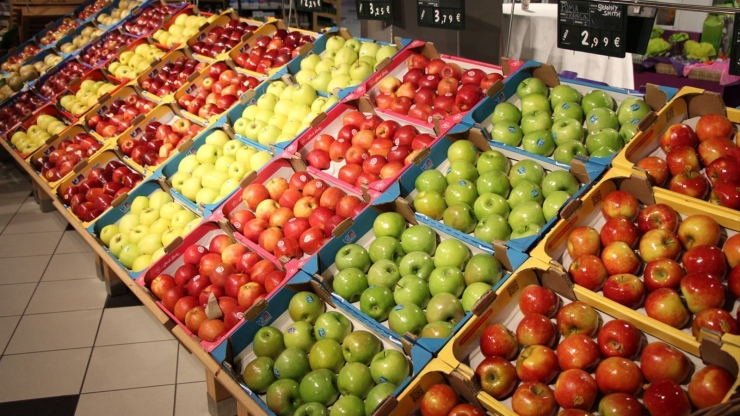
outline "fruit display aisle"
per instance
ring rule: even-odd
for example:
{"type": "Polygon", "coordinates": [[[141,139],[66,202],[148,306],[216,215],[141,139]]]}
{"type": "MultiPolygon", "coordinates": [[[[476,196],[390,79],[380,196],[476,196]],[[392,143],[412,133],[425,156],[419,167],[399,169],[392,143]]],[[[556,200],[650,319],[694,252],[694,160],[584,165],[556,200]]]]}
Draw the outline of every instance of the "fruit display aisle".
{"type": "Polygon", "coordinates": [[[11,91],[0,106],[1,145],[32,180],[35,201],[61,224],[67,223],[94,255],[96,271],[111,296],[128,292],[205,367],[207,406],[211,414],[454,415],[510,414],[540,415],[624,412],[685,415],[711,407],[719,413],[735,411],[738,390],[740,266],[740,159],[737,130],[740,114],[704,90],[648,87],[645,94],[561,77],[551,64],[526,62],[515,70],[444,54],[423,40],[396,39],[394,44],[356,38],[338,27],[317,33],[289,27],[281,20],[260,22],[239,18],[232,10],[213,15],[188,4],[122,1],[84,5],[0,60],[11,91]]]}

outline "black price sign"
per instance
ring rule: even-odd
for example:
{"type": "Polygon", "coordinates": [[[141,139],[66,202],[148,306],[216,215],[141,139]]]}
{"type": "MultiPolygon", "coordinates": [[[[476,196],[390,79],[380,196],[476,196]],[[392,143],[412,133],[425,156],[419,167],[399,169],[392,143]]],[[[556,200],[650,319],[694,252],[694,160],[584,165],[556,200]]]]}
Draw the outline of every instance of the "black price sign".
{"type": "Polygon", "coordinates": [[[444,29],[465,30],[465,0],[417,0],[417,19],[419,27],[445,28],[444,29]]]}
{"type": "Polygon", "coordinates": [[[356,0],[357,18],[363,20],[378,20],[388,22],[393,22],[393,8],[391,0],[356,0]]]}
{"type": "Polygon", "coordinates": [[[294,0],[296,6],[296,10],[306,12],[322,12],[322,0],[294,0]]]}
{"type": "Polygon", "coordinates": [[[730,64],[729,73],[732,75],[740,75],[740,51],[737,50],[740,49],[740,12],[735,14],[733,29],[731,48],[730,64]]]}
{"type": "Polygon", "coordinates": [[[627,19],[627,7],[624,5],[587,1],[559,0],[558,13],[558,48],[621,58],[625,57],[626,47],[627,19]]]}

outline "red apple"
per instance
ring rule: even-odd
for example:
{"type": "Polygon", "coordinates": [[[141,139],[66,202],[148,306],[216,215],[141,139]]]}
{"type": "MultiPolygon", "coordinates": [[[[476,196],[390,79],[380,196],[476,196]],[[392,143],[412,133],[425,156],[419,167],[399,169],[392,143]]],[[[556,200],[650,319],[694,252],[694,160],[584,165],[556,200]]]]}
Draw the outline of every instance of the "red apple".
{"type": "Polygon", "coordinates": [[[642,281],[636,276],[629,274],[611,275],[607,280],[603,288],[603,296],[632,309],[636,309],[640,307],[645,299],[646,289],[642,281]]]}
{"type": "Polygon", "coordinates": [[[681,252],[681,244],[677,237],[673,232],[663,229],[651,229],[641,237],[639,247],[641,256],[644,262],[650,262],[662,258],[673,259],[677,259],[681,252]]]}
{"type": "Polygon", "coordinates": [[[620,216],[625,217],[634,222],[637,218],[639,211],[639,201],[629,192],[617,190],[607,195],[602,202],[601,210],[604,217],[609,218],[620,216]]]}
{"type": "Polygon", "coordinates": [[[721,334],[729,333],[735,335],[740,335],[740,326],[737,321],[733,318],[729,312],[719,308],[707,308],[697,314],[692,323],[692,334],[698,338],[702,328],[706,328],[717,332],[721,334]]]}
{"type": "Polygon", "coordinates": [[[653,229],[662,229],[674,232],[677,230],[679,219],[678,215],[675,210],[666,204],[654,204],[645,207],[638,215],[638,227],[640,232],[644,234],[653,229]]]}
{"type": "Polygon", "coordinates": [[[738,147],[735,143],[728,139],[720,137],[713,137],[701,142],[698,147],[697,151],[702,162],[706,166],[710,165],[715,160],[721,157],[728,155],[738,147]]]}
{"type": "Polygon", "coordinates": [[[240,306],[244,306],[249,307],[254,304],[258,297],[266,295],[265,289],[259,284],[255,282],[250,282],[240,287],[238,295],[238,302],[240,306]]]}
{"type": "Polygon", "coordinates": [[[590,226],[579,226],[569,234],[567,242],[567,250],[573,260],[577,259],[583,255],[587,254],[595,256],[598,256],[601,249],[600,242],[600,233],[590,226]]]}
{"type": "Polygon", "coordinates": [[[663,186],[669,178],[669,173],[670,173],[667,162],[662,158],[654,156],[649,156],[637,162],[636,166],[644,170],[647,174],[653,184],[657,186],[663,186]]]}
{"type": "Polygon", "coordinates": [[[636,394],[642,390],[643,376],[639,367],[631,360],[621,357],[609,357],[600,363],[595,372],[595,378],[600,390],[604,394],[608,394],[618,392],[632,394],[636,394]]]}
{"type": "Polygon", "coordinates": [[[691,127],[687,125],[679,123],[680,124],[675,124],[667,128],[665,132],[659,137],[659,146],[665,153],[669,153],[674,148],[679,146],[696,147],[698,143],[697,135],[691,127]]]}
{"type": "MultiPolygon", "coordinates": [[[[604,248],[601,254],[601,258],[606,269],[609,275],[622,274],[635,274],[641,266],[642,262],[632,249],[626,243],[618,241],[610,244],[604,248]]],[[[654,231],[665,231],[663,230],[651,230],[654,231]]]]}
{"type": "Polygon", "coordinates": [[[621,216],[619,217],[609,218],[603,226],[600,233],[600,237],[602,246],[607,246],[616,241],[621,241],[632,247],[636,245],[639,238],[638,228],[633,222],[626,218],[621,216]]]}
{"type": "MultiPolygon", "coordinates": [[[[690,249],[695,246],[702,245],[707,245],[716,246],[720,240],[721,232],[719,224],[712,218],[706,215],[700,214],[696,214],[690,216],[683,220],[679,226],[677,234],[679,239],[686,250],[690,249]]],[[[731,267],[733,266],[732,261],[729,257],[726,250],[724,250],[731,267]]]]}
{"type": "Polygon", "coordinates": [[[648,291],[652,292],[660,288],[670,288],[675,289],[679,287],[680,282],[684,275],[683,269],[679,263],[672,259],[661,258],[649,262],[645,267],[643,277],[644,283],[648,291]]]}
{"type": "Polygon", "coordinates": [[[420,407],[420,411],[423,416],[446,416],[451,412],[454,407],[458,405],[459,401],[457,394],[453,388],[446,384],[438,384],[431,386],[421,399],[420,407]]]}
{"type": "Polygon", "coordinates": [[[578,284],[592,291],[599,291],[610,274],[601,258],[590,254],[586,254],[579,257],[570,265],[569,270],[570,275],[574,283],[578,284]]]}
{"type": "Polygon", "coordinates": [[[556,337],[555,329],[552,323],[546,316],[538,314],[529,314],[524,316],[517,326],[516,335],[518,343],[524,347],[532,345],[542,345],[550,347],[554,344],[556,337]]]}
{"type": "Polygon", "coordinates": [[[591,375],[584,371],[579,369],[569,369],[561,373],[555,385],[554,391],[554,395],[557,402],[561,407],[568,409],[574,408],[584,410],[589,410],[592,406],[600,389],[591,375]]]}
{"type": "Polygon", "coordinates": [[[680,287],[688,308],[692,313],[696,314],[708,308],[721,308],[725,302],[725,292],[721,280],[714,276],[706,273],[689,273],[681,280],[680,287]]]}
{"type": "Polygon", "coordinates": [[[686,355],[676,348],[668,344],[659,341],[648,344],[643,350],[640,359],[641,365],[641,369],[646,380],[652,382],[663,380],[669,380],[680,384],[686,379],[690,371],[691,365],[686,355]]]}
{"type": "Polygon", "coordinates": [[[689,312],[684,305],[679,295],[675,290],[667,288],[659,288],[647,296],[645,303],[645,309],[648,316],[675,328],[682,328],[688,322],[689,316],[689,312]]]}
{"type": "Polygon", "coordinates": [[[685,391],[676,382],[669,380],[661,380],[652,383],[648,386],[643,396],[643,402],[648,411],[652,415],[662,415],[689,416],[691,413],[691,405],[685,391]]]}
{"type": "Polygon", "coordinates": [[[482,354],[487,357],[501,357],[510,360],[517,356],[519,346],[516,337],[507,327],[501,324],[488,325],[481,335],[480,340],[480,346],[482,354]]]}
{"type": "Polygon", "coordinates": [[[556,316],[556,324],[561,335],[566,336],[580,333],[591,337],[596,334],[600,323],[600,318],[596,311],[589,305],[580,301],[576,301],[563,306],[558,312],[556,316]]]}
{"type": "Polygon", "coordinates": [[[550,318],[554,317],[557,312],[559,305],[559,299],[553,291],[547,288],[537,285],[529,285],[523,289],[519,299],[519,307],[524,315],[535,314],[543,315],[550,318]]]}
{"type": "Polygon", "coordinates": [[[186,326],[192,333],[197,334],[201,324],[207,320],[204,307],[202,306],[197,306],[187,312],[185,316],[185,322],[186,326]]]}
{"type": "Polygon", "coordinates": [[[716,114],[706,114],[699,119],[696,125],[696,134],[699,141],[702,142],[714,137],[724,138],[728,139],[732,137],[734,127],[732,123],[724,116],[716,114]]]}
{"type": "Polygon", "coordinates": [[[186,320],[186,313],[199,305],[198,299],[192,296],[184,296],[177,301],[173,309],[173,313],[174,313],[177,320],[184,324],[186,320]]]}
{"type": "Polygon", "coordinates": [[[523,382],[536,381],[549,384],[555,377],[559,370],[557,357],[554,351],[548,347],[540,345],[533,345],[522,350],[517,359],[516,365],[517,375],[523,382]]]}
{"type": "Polygon", "coordinates": [[[697,408],[702,409],[721,403],[724,398],[727,394],[735,381],[728,371],[716,365],[709,365],[697,372],[692,378],[688,387],[688,394],[692,404],[697,408]]]}
{"type": "Polygon", "coordinates": [[[566,337],[559,343],[556,349],[560,370],[579,369],[587,371],[592,371],[601,359],[601,352],[598,345],[588,336],[584,334],[574,334],[566,337]]]}
{"type": "Polygon", "coordinates": [[[486,357],[476,368],[475,373],[482,390],[496,399],[501,399],[507,396],[513,392],[518,380],[516,373],[516,369],[506,358],[496,357],[486,357]]]}

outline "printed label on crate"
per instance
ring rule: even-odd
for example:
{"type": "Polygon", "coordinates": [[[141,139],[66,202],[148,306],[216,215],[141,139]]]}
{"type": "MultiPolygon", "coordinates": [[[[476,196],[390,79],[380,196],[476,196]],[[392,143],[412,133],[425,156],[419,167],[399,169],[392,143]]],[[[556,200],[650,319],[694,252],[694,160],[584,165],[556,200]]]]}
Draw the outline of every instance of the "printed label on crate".
{"type": "MultiPolygon", "coordinates": [[[[262,313],[262,314],[256,321],[257,325],[261,326],[265,326],[266,325],[271,321],[272,317],[269,312],[266,311],[262,313]]],[[[236,317],[240,319],[243,317],[243,313],[239,312],[242,316],[238,316],[236,317]]]]}
{"type": "Polygon", "coordinates": [[[622,5],[587,1],[559,0],[558,7],[558,39],[557,44],[558,48],[621,58],[625,57],[626,49],[627,17],[627,5],[622,5]]]}
{"type": "Polygon", "coordinates": [[[446,29],[461,30],[465,30],[465,0],[417,0],[417,22],[420,27],[429,27],[446,29]]]}
{"type": "Polygon", "coordinates": [[[349,230],[349,231],[345,237],[343,239],[344,243],[348,244],[353,242],[356,238],[356,234],[353,230],[349,230]]]}
{"type": "Polygon", "coordinates": [[[134,138],[141,134],[142,132],[141,128],[139,127],[138,126],[135,130],[130,133],[130,137],[133,138],[134,138]]]}

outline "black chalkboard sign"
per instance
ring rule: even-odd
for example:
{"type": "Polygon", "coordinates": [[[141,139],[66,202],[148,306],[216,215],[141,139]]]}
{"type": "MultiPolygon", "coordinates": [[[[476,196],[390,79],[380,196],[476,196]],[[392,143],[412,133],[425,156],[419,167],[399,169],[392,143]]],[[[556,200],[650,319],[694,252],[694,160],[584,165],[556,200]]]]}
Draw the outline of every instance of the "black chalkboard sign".
{"type": "Polygon", "coordinates": [[[589,1],[559,0],[558,11],[558,39],[557,44],[558,48],[621,58],[625,57],[626,49],[627,17],[627,6],[623,5],[589,1]]]}
{"type": "Polygon", "coordinates": [[[740,75],[740,13],[735,13],[732,37],[731,48],[730,64],[729,73],[732,75],[740,75]]]}
{"type": "Polygon", "coordinates": [[[356,0],[357,17],[361,20],[378,20],[388,22],[393,22],[393,8],[391,0],[356,0]]]}
{"type": "Polygon", "coordinates": [[[293,0],[297,11],[308,12],[322,12],[322,0],[293,0]]]}
{"type": "Polygon", "coordinates": [[[465,30],[465,0],[417,0],[417,22],[420,27],[427,27],[460,30],[465,30]]]}

